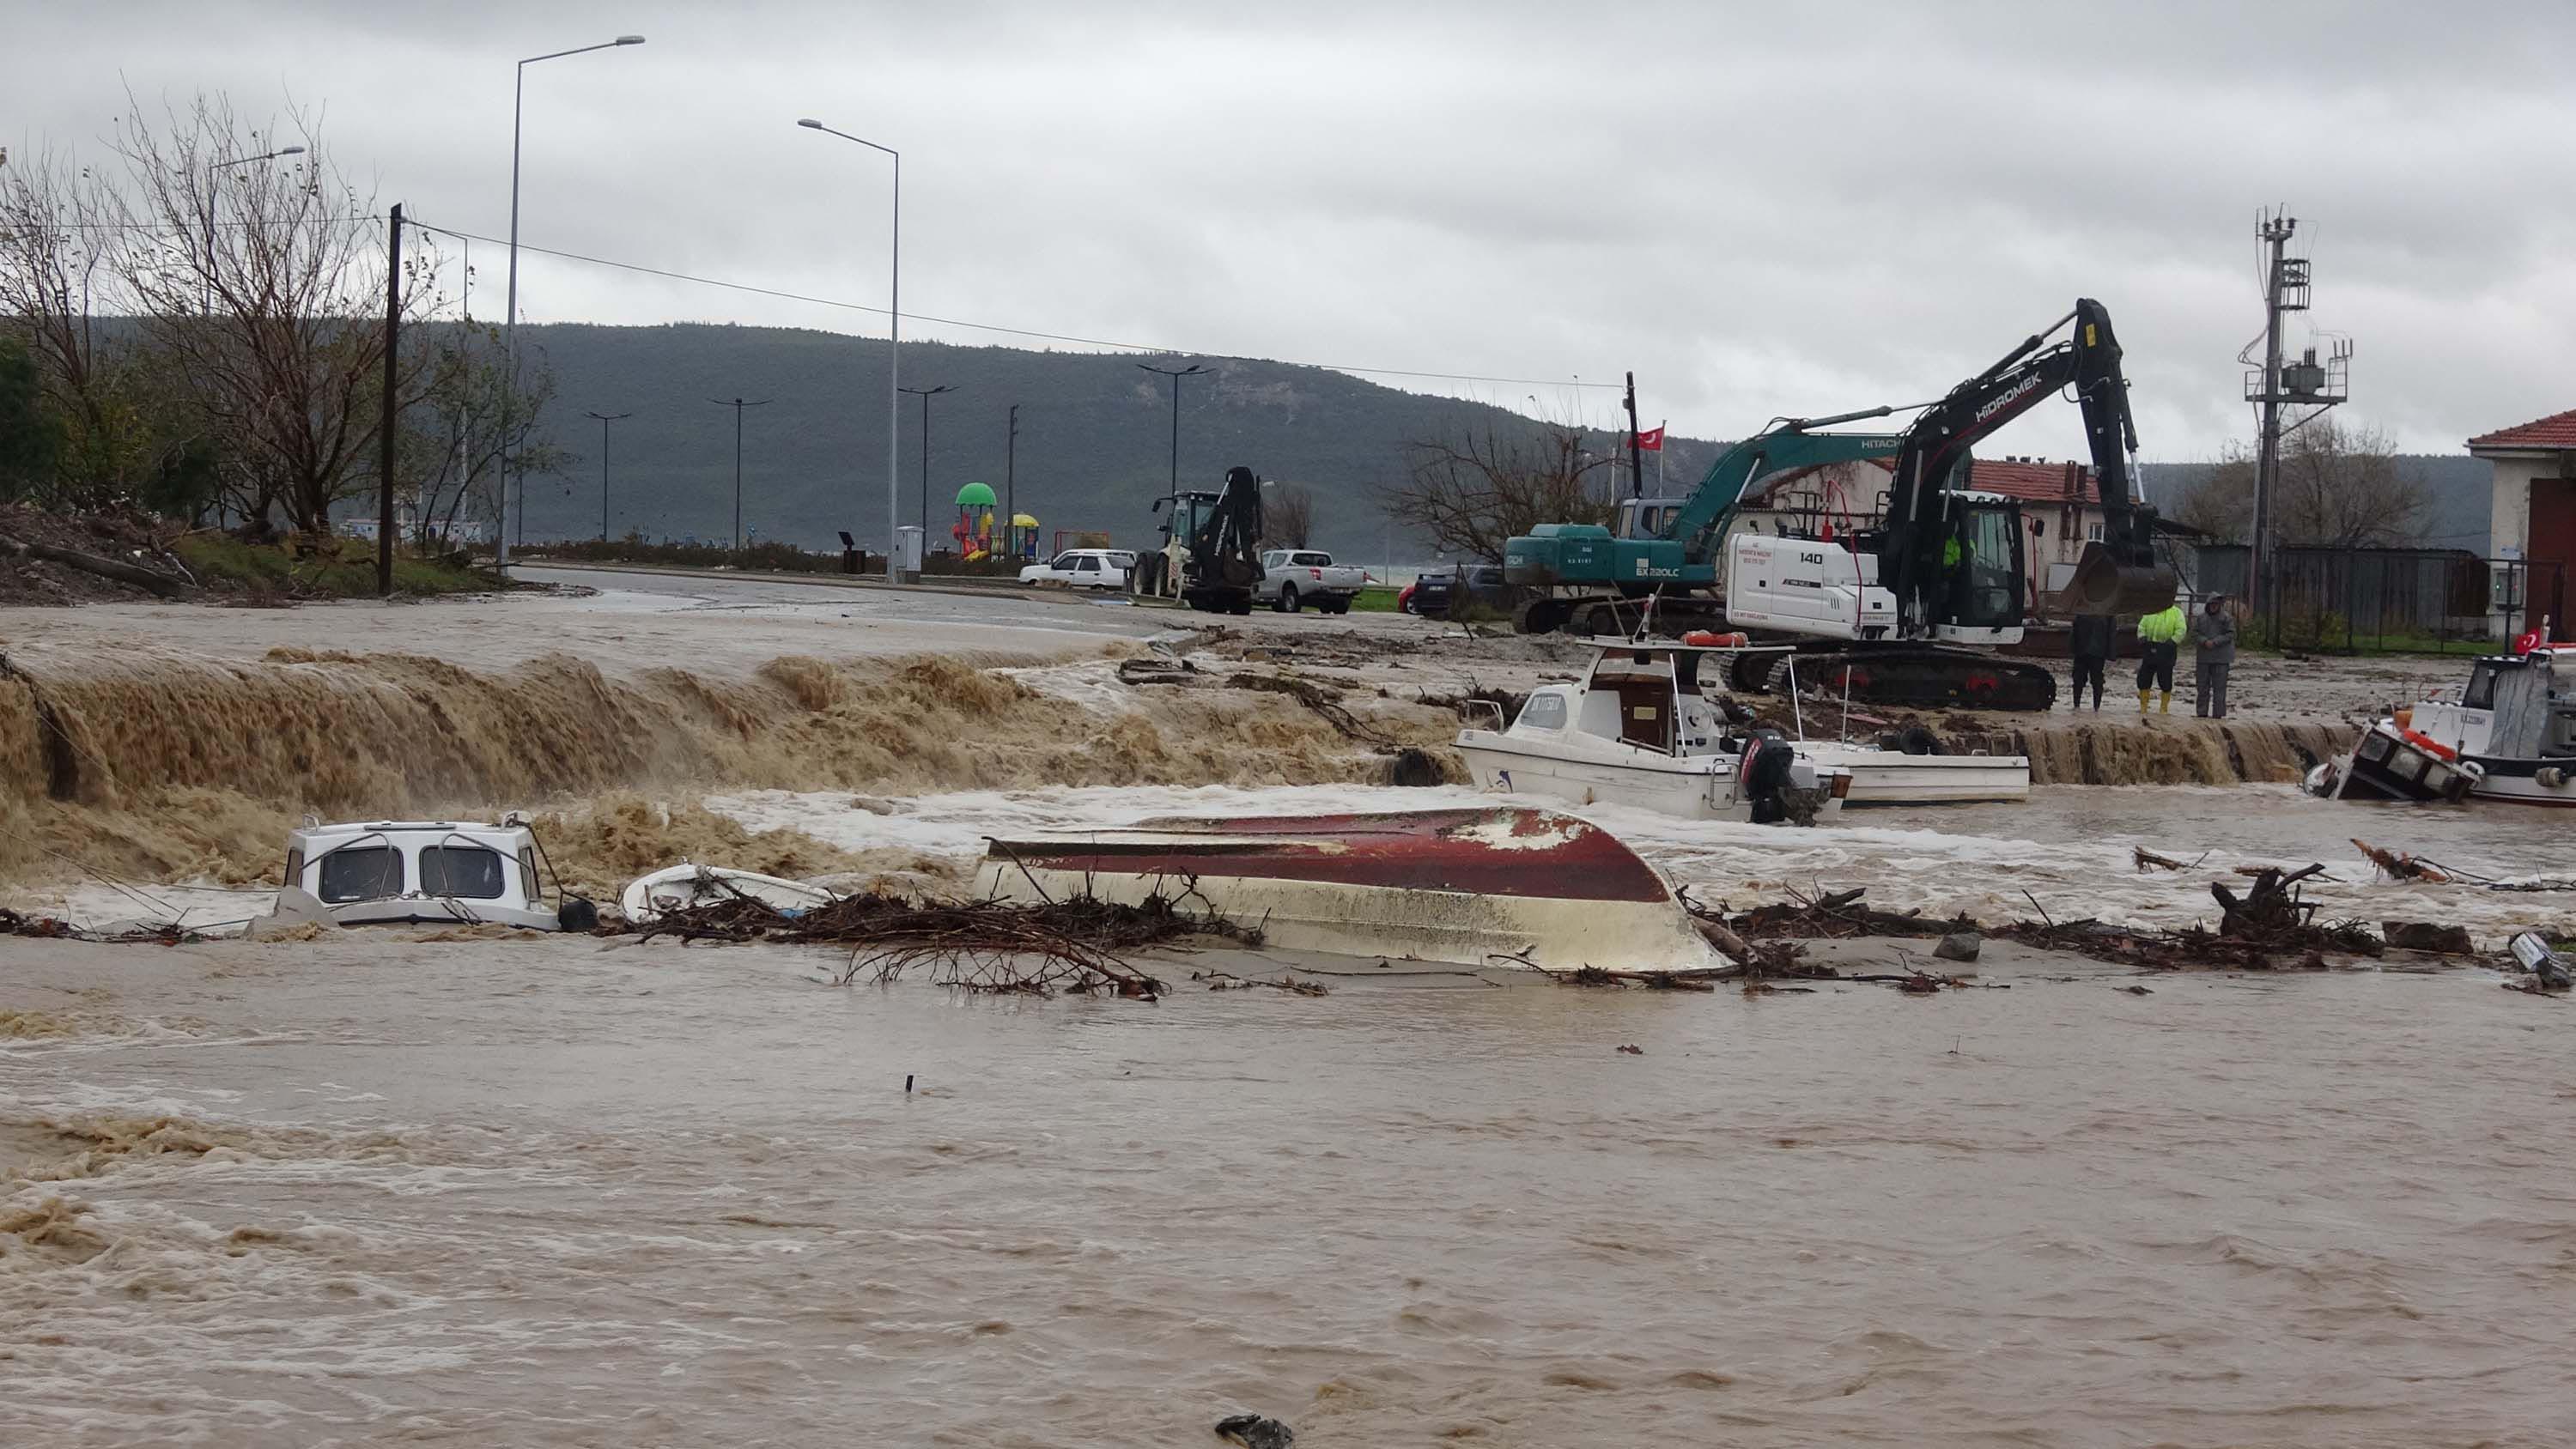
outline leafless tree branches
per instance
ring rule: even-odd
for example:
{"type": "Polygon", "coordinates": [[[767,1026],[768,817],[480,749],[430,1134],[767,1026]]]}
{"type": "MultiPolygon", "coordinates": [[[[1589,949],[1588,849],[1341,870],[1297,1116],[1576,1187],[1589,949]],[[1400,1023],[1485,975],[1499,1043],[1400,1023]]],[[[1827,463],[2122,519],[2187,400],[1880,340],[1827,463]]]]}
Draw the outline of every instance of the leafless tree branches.
{"type": "Polygon", "coordinates": [[[1481,431],[1467,430],[1453,437],[1415,440],[1402,449],[1408,476],[1396,486],[1385,508],[1393,521],[1431,540],[1442,556],[1501,563],[1506,541],[1542,523],[1607,523],[1613,511],[1612,490],[1595,479],[1609,460],[1587,454],[1582,431],[1557,424],[1536,424],[1523,431],[1505,432],[1488,423],[1481,431]]]}

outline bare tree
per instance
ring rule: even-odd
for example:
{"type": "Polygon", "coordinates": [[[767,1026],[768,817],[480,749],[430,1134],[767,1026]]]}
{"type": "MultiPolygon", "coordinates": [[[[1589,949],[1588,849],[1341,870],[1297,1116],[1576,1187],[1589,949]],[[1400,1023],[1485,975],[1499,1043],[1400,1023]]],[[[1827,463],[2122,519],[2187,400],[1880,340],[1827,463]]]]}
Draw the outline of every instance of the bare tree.
{"type": "Polygon", "coordinates": [[[466,519],[499,524],[503,461],[514,455],[523,474],[551,473],[569,460],[561,448],[536,436],[541,416],[554,397],[554,375],[541,356],[521,358],[517,396],[505,401],[509,380],[498,330],[483,323],[444,329],[429,353],[421,399],[406,412],[397,458],[397,494],[412,508],[414,545],[426,552],[436,540],[456,540],[466,519]]]}
{"type": "Polygon", "coordinates": [[[160,399],[151,396],[132,329],[116,320],[132,306],[116,265],[121,237],[113,189],[104,178],[49,149],[0,163],[0,316],[21,337],[36,368],[41,398],[64,432],[53,470],[37,498],[48,504],[89,507],[129,493],[160,463],[163,447],[153,427],[160,399]]]}
{"type": "Polygon", "coordinates": [[[1262,542],[1266,546],[1297,549],[1310,548],[1312,540],[1314,501],[1311,491],[1302,484],[1282,483],[1272,490],[1265,501],[1263,513],[1264,535],[1262,542]]]}
{"type": "MultiPolygon", "coordinates": [[[[226,490],[248,518],[263,520],[274,504],[297,530],[325,531],[331,504],[366,483],[380,425],[385,239],[372,196],[361,196],[331,161],[315,116],[293,111],[266,133],[243,125],[225,97],[201,95],[156,126],[135,112],[121,125],[117,148],[125,163],[118,269],[153,349],[165,359],[236,465],[226,490]],[[290,134],[304,153],[242,166],[227,163],[276,151],[290,134]]],[[[426,320],[440,309],[430,252],[406,249],[405,324],[426,320]]],[[[416,400],[427,364],[426,351],[400,361],[400,396],[416,400]]]]}
{"type": "Polygon", "coordinates": [[[1545,423],[1506,433],[1487,423],[1481,432],[1468,430],[1455,437],[1418,440],[1403,445],[1407,477],[1395,487],[1385,506],[1391,520],[1429,539],[1442,555],[1501,563],[1506,541],[1544,522],[1606,524],[1615,510],[1609,493],[1594,484],[1592,475],[1609,465],[1606,458],[1588,454],[1580,429],[1545,423]]]}
{"type": "MultiPolygon", "coordinates": [[[[2401,462],[2384,430],[2364,425],[2347,427],[2329,415],[2309,422],[2283,438],[2273,506],[2275,538],[2283,545],[2342,548],[2399,546],[2420,538],[2431,510],[2430,487],[2420,473],[2401,462]]],[[[2176,507],[2176,518],[2217,538],[2241,541],[2251,538],[2256,460],[2252,450],[2233,443],[2210,473],[2187,490],[2176,507]]]]}

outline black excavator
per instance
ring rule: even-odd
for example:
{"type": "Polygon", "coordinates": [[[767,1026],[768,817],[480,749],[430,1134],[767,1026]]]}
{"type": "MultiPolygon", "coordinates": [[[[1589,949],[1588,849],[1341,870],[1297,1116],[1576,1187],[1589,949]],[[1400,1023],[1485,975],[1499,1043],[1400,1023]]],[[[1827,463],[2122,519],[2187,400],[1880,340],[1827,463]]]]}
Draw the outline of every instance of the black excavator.
{"type": "MultiPolygon", "coordinates": [[[[2068,314],[1926,408],[1901,437],[1881,523],[1849,537],[1850,562],[1837,569],[1829,550],[1743,540],[1773,578],[1737,578],[1749,551],[1740,548],[1728,578],[1731,616],[1737,599],[1784,584],[1828,587],[1866,559],[1876,570],[1853,579],[1865,600],[1870,582],[1887,591],[1883,604],[1826,627],[1805,626],[1795,674],[1802,688],[1881,704],[2044,711],[2054,700],[2053,672],[1990,650],[2020,640],[2025,612],[2020,509],[2012,500],[1974,492],[1969,480],[1970,448],[2052,394],[2070,388],[2083,416],[2104,522],[2102,539],[2088,543],[2061,600],[2076,614],[2141,616],[2171,605],[2178,582],[2154,553],[2155,509],[2132,498],[2136,436],[2111,318],[2099,302],[2086,297],[2068,314]],[[2073,332],[2053,344],[2048,340],[2071,321],[2073,332]]],[[[1785,664],[1765,663],[1768,679],[1737,679],[1739,687],[1780,686],[1785,664]]]]}
{"type": "MultiPolygon", "coordinates": [[[[1263,529],[1260,479],[1250,467],[1236,466],[1229,469],[1221,492],[1185,491],[1155,499],[1154,510],[1159,513],[1168,506],[1172,512],[1162,531],[1185,547],[1178,578],[1167,583],[1192,610],[1248,615],[1262,578],[1259,544],[1263,529]]],[[[1165,580],[1151,580],[1151,591],[1162,592],[1165,580]]]]}

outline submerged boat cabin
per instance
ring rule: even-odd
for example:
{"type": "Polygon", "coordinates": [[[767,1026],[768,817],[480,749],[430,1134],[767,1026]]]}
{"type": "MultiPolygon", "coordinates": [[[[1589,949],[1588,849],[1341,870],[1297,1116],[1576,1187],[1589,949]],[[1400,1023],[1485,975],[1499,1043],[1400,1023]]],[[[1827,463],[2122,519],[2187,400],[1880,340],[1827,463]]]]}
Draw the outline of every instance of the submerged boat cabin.
{"type": "Polygon", "coordinates": [[[409,922],[491,922],[542,929],[559,929],[558,911],[546,905],[539,879],[540,854],[533,831],[514,819],[499,825],[435,821],[314,824],[290,831],[284,883],[309,894],[342,924],[409,922]]]}

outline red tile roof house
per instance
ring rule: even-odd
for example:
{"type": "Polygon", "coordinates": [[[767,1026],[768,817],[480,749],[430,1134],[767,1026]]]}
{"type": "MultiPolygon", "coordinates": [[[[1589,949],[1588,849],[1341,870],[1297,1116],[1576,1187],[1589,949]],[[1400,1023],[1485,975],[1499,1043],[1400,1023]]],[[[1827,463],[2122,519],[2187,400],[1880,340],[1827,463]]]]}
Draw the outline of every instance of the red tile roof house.
{"type": "Polygon", "coordinates": [[[2576,637],[2566,608],[2576,601],[2576,582],[2567,577],[2576,567],[2576,409],[2466,440],[2469,453],[2493,463],[2490,555],[2500,559],[2524,559],[2528,564],[2525,597],[2531,624],[2544,612],[2553,618],[2555,638],[2576,637]]]}

